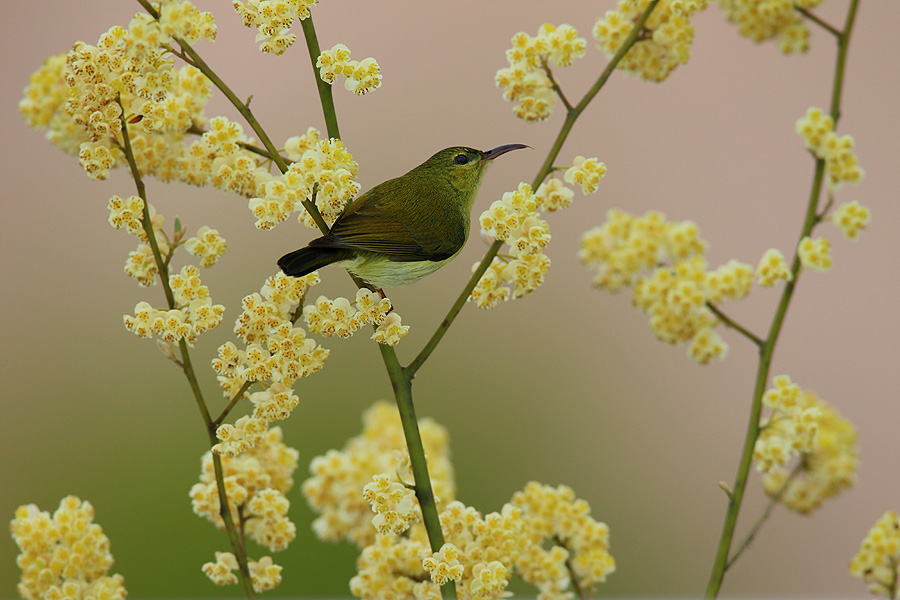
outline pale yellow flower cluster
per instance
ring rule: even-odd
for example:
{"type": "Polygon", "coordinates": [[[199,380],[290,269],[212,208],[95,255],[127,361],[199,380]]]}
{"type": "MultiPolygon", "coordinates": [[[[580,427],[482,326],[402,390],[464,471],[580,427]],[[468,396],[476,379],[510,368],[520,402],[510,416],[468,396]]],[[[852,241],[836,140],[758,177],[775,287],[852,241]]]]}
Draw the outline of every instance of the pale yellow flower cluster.
{"type": "Polygon", "coordinates": [[[858,164],[858,159],[853,150],[855,144],[854,140],[850,135],[838,136],[834,130],[834,121],[831,116],[824,113],[820,108],[810,107],[805,115],[796,121],[795,130],[806,140],[806,146],[816,157],[825,161],[827,177],[827,183],[830,189],[834,190],[842,186],[846,182],[857,184],[864,175],[864,171],[858,164]]]}
{"type": "Polygon", "coordinates": [[[218,230],[209,228],[208,226],[203,226],[198,229],[196,236],[188,239],[185,243],[185,249],[190,254],[200,258],[202,267],[207,268],[212,266],[224,255],[227,245],[225,239],[220,236],[218,230]]]}
{"type": "Polygon", "coordinates": [[[163,5],[158,21],[145,13],[135,15],[128,27],[115,26],[101,36],[96,47],[79,41],[65,56],[48,59],[32,77],[19,108],[30,126],[38,128],[49,127],[48,138],[66,151],[78,155],[82,166],[91,178],[106,179],[110,169],[123,161],[121,150],[122,113],[133,126],[138,164],[145,172],[156,173],[159,169],[170,175],[177,151],[170,149],[174,145],[180,147],[181,134],[194,124],[203,123],[202,111],[211,93],[211,83],[190,65],[176,71],[163,46],[177,37],[190,41],[215,38],[216,29],[210,13],[198,11],[189,1],[163,5]]]}
{"type": "Polygon", "coordinates": [[[861,205],[856,201],[841,203],[832,215],[831,219],[835,226],[839,228],[843,235],[848,239],[852,240],[856,239],[860,231],[865,229],[871,219],[870,209],[868,207],[861,205]]]}
{"type": "Polygon", "coordinates": [[[602,582],[615,570],[615,561],[609,553],[609,530],[606,524],[593,519],[590,514],[590,506],[586,501],[576,498],[573,490],[567,486],[562,485],[555,488],[531,481],[522,491],[514,494],[511,502],[523,511],[526,528],[531,537],[531,544],[526,552],[521,555],[516,564],[517,570],[524,580],[541,589],[540,598],[548,600],[567,596],[566,591],[570,584],[570,576],[565,563],[570,562],[581,589],[590,589],[602,582]],[[545,550],[547,543],[552,547],[545,550]]]}
{"type": "Polygon", "coordinates": [[[564,177],[565,181],[582,188],[582,193],[586,195],[597,191],[600,180],[605,176],[607,169],[605,164],[600,162],[595,157],[587,158],[578,154],[573,161],[573,166],[566,170],[564,177]]]}
{"type": "MultiPolygon", "coordinates": [[[[541,285],[550,266],[550,259],[543,252],[551,239],[548,223],[541,218],[540,210],[554,211],[570,205],[574,192],[555,177],[539,186],[536,194],[527,183],[520,183],[516,191],[504,193],[501,200],[494,201],[488,209],[481,214],[479,219],[483,236],[504,241],[508,247],[508,255],[501,254],[495,258],[470,295],[469,300],[475,302],[479,308],[493,308],[503,301],[518,298],[531,293],[541,285]]],[[[596,171],[580,170],[585,179],[591,178],[596,171]]]]}
{"type": "Polygon", "coordinates": [[[228,456],[233,456],[252,448],[270,422],[287,418],[300,401],[290,387],[299,379],[310,375],[322,369],[329,352],[307,336],[303,328],[293,326],[298,317],[297,310],[310,285],[318,284],[318,276],[314,273],[301,278],[295,278],[279,273],[268,278],[260,292],[246,296],[242,301],[243,310],[236,320],[234,332],[245,344],[245,349],[240,349],[232,342],[227,342],[218,348],[218,357],[211,362],[224,394],[230,399],[248,382],[256,382],[262,389],[247,396],[254,407],[253,415],[239,419],[234,425],[222,424],[216,432],[222,442],[213,447],[213,452],[228,456]]]}
{"type": "MultiPolygon", "coordinates": [[[[355,304],[351,305],[348,299],[339,296],[333,300],[321,295],[315,303],[304,306],[303,311],[304,319],[312,332],[329,337],[336,335],[343,338],[347,338],[364,326],[371,323],[377,326],[376,334],[371,337],[387,335],[388,330],[395,324],[399,325],[400,316],[390,312],[392,308],[390,300],[382,297],[377,293],[364,288],[357,291],[355,304]],[[391,315],[395,315],[388,324],[385,319],[391,315]]],[[[397,334],[401,337],[406,334],[408,326],[402,332],[397,334]]]]}
{"type": "Polygon", "coordinates": [[[293,162],[286,173],[277,177],[270,177],[258,187],[257,196],[250,199],[249,208],[257,219],[256,227],[267,230],[286,219],[294,211],[298,211],[298,220],[313,229],[317,228],[315,221],[302,205],[302,201],[315,199],[315,203],[321,215],[329,224],[333,223],[342,212],[347,203],[359,192],[360,186],[356,179],[359,167],[341,141],[333,138],[322,141],[317,130],[310,128],[304,136],[296,136],[288,139],[286,145],[293,162]]]}
{"type": "Polygon", "coordinates": [[[122,575],[107,575],[113,563],[109,540],[99,525],[93,522],[94,510],[90,503],[69,495],[61,501],[59,507],[52,516],[46,511],[41,511],[33,504],[19,506],[10,525],[12,536],[20,551],[16,561],[22,572],[17,589],[19,595],[26,600],[39,600],[57,598],[102,598],[106,600],[125,600],[126,592],[122,575]]]}
{"type": "Polygon", "coordinates": [[[590,518],[588,505],[564,486],[555,489],[532,482],[499,511],[482,516],[477,510],[457,501],[447,504],[439,516],[446,543],[436,554],[430,551],[424,527],[417,523],[406,536],[379,535],[363,551],[358,562],[359,574],[351,580],[351,593],[362,598],[380,597],[390,589],[396,598],[439,598],[438,586],[450,580],[457,581],[456,589],[461,599],[506,597],[508,582],[514,572],[539,589],[540,600],[570,598],[573,573],[582,588],[591,588],[615,569],[614,561],[608,552],[608,527],[590,518]]]}
{"type": "Polygon", "coordinates": [[[790,281],[793,277],[789,267],[782,253],[778,249],[772,248],[766,251],[761,258],[758,264],[756,272],[757,280],[760,285],[764,287],[772,287],[779,281],[790,281]]]}
{"type": "MultiPolygon", "coordinates": [[[[686,64],[690,57],[690,49],[695,34],[690,20],[693,15],[707,7],[709,0],[662,0],[652,12],[644,25],[644,32],[616,66],[647,81],[662,82],[679,65],[686,64]]],[[[592,34],[598,43],[598,47],[610,59],[617,53],[634,27],[634,22],[649,5],[649,0],[619,0],[616,9],[608,11],[593,27],[592,34]]]]}
{"type": "Polygon", "coordinates": [[[163,340],[170,343],[176,343],[183,339],[189,344],[193,344],[199,335],[219,325],[223,317],[224,306],[212,303],[208,287],[201,284],[197,267],[190,265],[182,268],[180,272],[171,274],[169,278],[169,285],[172,290],[176,307],[168,310],[156,309],[146,302],[139,302],[134,308],[134,316],[126,315],[122,318],[126,328],[142,338],[149,339],[156,335],[163,340]]]}
{"type": "Polygon", "coordinates": [[[464,566],[458,561],[459,553],[459,549],[452,544],[445,543],[438,552],[434,552],[423,560],[423,568],[429,575],[432,582],[440,586],[450,581],[458,581],[462,578],[464,571],[464,566]]]}
{"type": "MultiPolygon", "coordinates": [[[[284,550],[295,537],[297,527],[286,517],[290,504],[285,495],[293,485],[292,477],[297,465],[298,451],[283,444],[281,428],[273,427],[264,433],[256,445],[239,456],[221,458],[226,492],[233,523],[243,523],[246,536],[272,551],[284,550]]],[[[203,455],[200,482],[191,487],[190,494],[194,513],[208,519],[220,529],[224,529],[224,523],[220,515],[220,504],[211,451],[203,455]]],[[[249,563],[253,585],[257,591],[272,589],[280,583],[281,568],[267,556],[249,563]]],[[[201,570],[216,583],[221,585],[236,583],[237,579],[231,572],[237,567],[235,557],[229,553],[216,553],[217,562],[204,564],[201,570]]]]}
{"type": "Polygon", "coordinates": [[[509,66],[498,70],[495,77],[496,84],[503,90],[504,100],[517,103],[513,108],[513,112],[518,118],[531,122],[543,121],[549,117],[556,103],[556,96],[550,79],[548,62],[561,67],[572,65],[574,59],[584,56],[586,43],[584,38],[578,37],[578,33],[572,26],[565,24],[556,27],[547,22],[540,27],[536,36],[532,37],[522,31],[512,37],[512,47],[505,52],[509,66]]]}
{"type": "Polygon", "coordinates": [[[640,217],[617,209],[610,209],[605,224],[587,231],[582,237],[582,247],[577,256],[582,263],[598,270],[593,284],[614,293],[626,286],[633,285],[635,306],[650,317],[649,325],[658,339],[670,344],[691,341],[687,353],[700,364],[706,364],[715,358],[724,358],[728,347],[715,328],[720,322],[707,304],[717,304],[727,298],[740,299],[749,294],[754,272],[751,266],[734,259],[711,271],[704,256],[706,242],[700,237],[697,225],[691,221],[669,222],[662,213],[651,211],[640,217]]]}
{"type": "MultiPolygon", "coordinates": [[[[270,556],[264,556],[258,561],[248,560],[251,582],[255,591],[259,593],[273,589],[281,583],[281,575],[282,567],[274,563],[270,556]]],[[[202,571],[214,583],[218,585],[228,585],[237,583],[238,579],[234,572],[239,569],[238,561],[232,552],[215,552],[216,562],[205,563],[202,567],[202,571]]]]}
{"type": "Polygon", "coordinates": [[[812,9],[819,5],[822,0],[719,0],[720,5],[728,21],[738,26],[740,35],[758,43],[777,37],[779,49],[783,54],[802,53],[807,52],[809,45],[809,30],[796,8],[812,9]]]}
{"type": "Polygon", "coordinates": [[[178,178],[185,183],[200,186],[209,184],[221,190],[235,193],[248,197],[254,195],[259,187],[271,179],[268,170],[260,165],[262,160],[241,145],[253,142],[245,135],[241,125],[231,121],[225,117],[213,117],[209,122],[209,130],[187,148],[183,148],[178,157],[178,178]]]}
{"type": "Polygon", "coordinates": [[[850,573],[855,577],[864,578],[869,594],[884,596],[892,600],[895,596],[900,575],[900,516],[894,511],[887,511],[870,530],[860,546],[860,550],[850,563],[850,573]]]}
{"type": "Polygon", "coordinates": [[[801,239],[797,251],[803,267],[821,271],[827,271],[832,267],[833,261],[830,253],[831,249],[831,244],[826,238],[822,237],[812,238],[807,236],[801,239]]]}
{"type": "Polygon", "coordinates": [[[380,534],[400,534],[407,530],[411,524],[419,519],[420,513],[418,502],[414,491],[398,481],[392,481],[389,472],[373,475],[372,481],[363,487],[363,499],[369,503],[376,514],[371,523],[380,534]]]}
{"type": "Polygon", "coordinates": [[[766,391],[762,402],[773,411],[764,421],[754,452],[758,470],[765,473],[762,483],[767,494],[774,497],[784,488],[780,501],[794,511],[806,514],[817,508],[823,500],[855,485],[858,462],[858,451],[856,443],[856,432],[852,424],[838,414],[836,410],[812,393],[804,390],[792,382],[787,375],[773,378],[774,387],[766,391]],[[789,481],[790,472],[786,465],[792,456],[798,456],[800,473],[789,481]]]}
{"type": "MultiPolygon", "coordinates": [[[[383,473],[404,472],[402,454],[394,452],[407,447],[397,410],[389,403],[380,400],[368,409],[363,417],[364,429],[360,435],[349,440],[342,450],[330,450],[325,455],[314,458],[310,464],[311,477],[302,484],[302,491],[311,507],[320,514],[313,523],[313,528],[319,538],[328,541],[351,540],[362,548],[375,542],[376,532],[372,525],[372,508],[363,496],[364,487],[371,482],[374,476],[383,473]]],[[[448,435],[445,429],[429,418],[420,419],[419,425],[435,494],[440,508],[455,496],[455,483],[449,455],[448,435]]],[[[421,558],[416,559],[421,567],[421,558]]]]}
{"type": "Polygon", "coordinates": [[[372,336],[371,339],[382,345],[395,346],[399,341],[403,337],[409,332],[409,326],[402,325],[400,315],[395,312],[390,312],[378,326],[372,336]]]}
{"type": "Polygon", "coordinates": [[[333,85],[338,75],[345,77],[345,89],[352,91],[357,95],[363,95],[381,86],[382,77],[380,67],[374,58],[368,57],[362,61],[350,60],[350,49],[345,45],[340,43],[328,50],[322,51],[315,64],[319,69],[320,78],[328,84],[333,85]]]}
{"type": "MultiPolygon", "coordinates": [[[[146,232],[143,227],[143,213],[144,203],[140,197],[134,196],[125,199],[113,194],[108,203],[109,214],[108,221],[115,229],[123,229],[130,234],[135,235],[141,241],[135,251],[130,252],[124,269],[127,274],[137,280],[138,284],[145,287],[154,285],[156,276],[159,271],[146,232]]],[[[156,239],[163,260],[165,260],[171,248],[166,235],[163,229],[165,221],[163,216],[157,214],[154,207],[150,205],[148,209],[151,228],[156,239]]]]}
{"type": "Polygon", "coordinates": [[[318,3],[318,0],[249,0],[245,2],[233,0],[234,9],[242,19],[245,26],[249,28],[258,28],[258,33],[255,41],[260,44],[260,52],[282,55],[296,40],[296,35],[289,32],[295,20],[303,20],[310,16],[309,8],[318,3]]]}

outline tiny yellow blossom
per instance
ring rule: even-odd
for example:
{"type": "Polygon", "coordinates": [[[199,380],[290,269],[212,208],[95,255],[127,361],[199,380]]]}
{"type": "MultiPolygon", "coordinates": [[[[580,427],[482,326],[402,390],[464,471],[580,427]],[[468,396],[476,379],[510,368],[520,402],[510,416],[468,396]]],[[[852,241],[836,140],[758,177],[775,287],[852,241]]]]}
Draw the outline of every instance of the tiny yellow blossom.
{"type": "Polygon", "coordinates": [[[335,83],[337,76],[344,76],[346,89],[358,95],[363,95],[381,86],[382,77],[380,67],[373,57],[368,57],[362,61],[350,60],[350,49],[344,44],[338,43],[329,50],[322,51],[316,62],[321,80],[329,84],[335,83]]]}
{"type": "Polygon", "coordinates": [[[431,556],[426,557],[423,561],[423,569],[430,574],[431,581],[439,585],[443,585],[449,581],[459,581],[462,577],[465,569],[458,559],[460,553],[457,547],[449,543],[445,543],[438,552],[434,552],[431,556]]]}
{"type": "Polygon", "coordinates": [[[108,209],[110,210],[109,223],[116,229],[124,229],[130,234],[138,236],[142,241],[146,241],[147,237],[143,229],[142,223],[144,203],[140,197],[133,195],[126,199],[123,199],[117,195],[113,195],[108,202],[108,209]]]}
{"type": "Polygon", "coordinates": [[[857,158],[853,150],[855,143],[850,135],[838,136],[834,131],[834,122],[831,116],[827,115],[819,108],[811,107],[796,123],[795,129],[806,141],[806,146],[817,158],[825,160],[827,183],[830,189],[834,190],[840,187],[845,183],[858,183],[864,175],[864,170],[859,166],[857,158]]]}
{"type": "Polygon", "coordinates": [[[593,193],[597,190],[599,182],[606,173],[606,164],[598,162],[597,158],[586,158],[580,155],[573,160],[573,165],[566,172],[564,177],[565,181],[581,187],[583,194],[593,193]]]}
{"type": "Polygon", "coordinates": [[[792,274],[781,252],[775,248],[771,248],[766,251],[761,258],[757,267],[756,274],[759,284],[764,287],[772,287],[779,281],[790,281],[792,278],[792,274]]]}
{"type": "Polygon", "coordinates": [[[212,581],[217,585],[228,585],[238,583],[238,578],[234,572],[240,567],[233,553],[229,552],[215,552],[216,562],[211,562],[205,563],[202,567],[202,571],[212,581]]]}
{"type": "Polygon", "coordinates": [[[273,589],[281,583],[282,578],[281,573],[283,567],[274,563],[270,557],[266,556],[257,561],[249,560],[248,565],[254,590],[259,593],[273,589]]]}
{"type": "Polygon", "coordinates": [[[809,268],[820,271],[826,271],[830,269],[832,265],[832,258],[830,254],[831,246],[830,242],[824,237],[812,238],[807,236],[802,239],[798,247],[798,253],[803,267],[809,268]]]}
{"type": "Polygon", "coordinates": [[[887,511],[874,525],[860,545],[860,550],[850,563],[850,572],[854,577],[863,578],[867,585],[867,591],[871,594],[891,598],[896,592],[897,585],[900,580],[900,518],[896,511],[887,511]]]}
{"type": "Polygon", "coordinates": [[[226,248],[226,242],[219,234],[218,230],[212,229],[207,226],[203,226],[198,229],[196,236],[188,239],[185,243],[185,248],[189,254],[196,256],[201,259],[201,265],[205,268],[211,267],[224,255],[226,248]]]}
{"type": "Polygon", "coordinates": [[[856,201],[851,201],[839,205],[832,216],[831,219],[835,226],[839,228],[845,237],[852,240],[856,238],[861,230],[864,230],[871,220],[871,214],[869,208],[860,204],[856,201]]]}
{"type": "Polygon", "coordinates": [[[402,337],[404,337],[409,332],[409,326],[402,326],[400,315],[395,312],[390,312],[378,326],[375,332],[370,338],[381,344],[392,346],[396,345],[402,337]]]}

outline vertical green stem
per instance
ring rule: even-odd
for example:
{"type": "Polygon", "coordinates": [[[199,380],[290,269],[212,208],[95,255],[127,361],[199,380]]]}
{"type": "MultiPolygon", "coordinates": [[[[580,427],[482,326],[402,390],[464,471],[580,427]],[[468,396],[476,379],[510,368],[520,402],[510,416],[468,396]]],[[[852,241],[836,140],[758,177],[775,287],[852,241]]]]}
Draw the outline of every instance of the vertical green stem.
{"type": "Polygon", "coordinates": [[[328,136],[337,139],[341,138],[333,98],[332,86],[323,80],[318,73],[317,60],[321,53],[312,17],[312,16],[300,21],[304,34],[311,63],[317,86],[318,93],[322,107],[328,136]]]}
{"type": "MultiPolygon", "coordinates": [[[[793,277],[785,286],[764,344],[760,349],[760,355],[746,435],[735,481],[729,500],[715,560],[706,591],[706,598],[717,598],[726,571],[729,566],[728,557],[751,465],[753,450],[760,431],[759,423],[762,407],[762,398],[769,375],[771,361],[779,335],[801,271],[801,261],[795,249],[791,270],[793,277]]],[[[844,27],[838,39],[838,48],[830,110],[836,125],[840,112],[841,95],[850,36],[858,6],[858,0],[852,0],[844,27]]],[[[825,170],[824,160],[817,159],[805,216],[799,239],[809,236],[817,221],[817,211],[825,170]]]]}
{"type": "MultiPolygon", "coordinates": [[[[120,115],[122,126],[123,150],[139,195],[143,202],[142,224],[152,250],[169,309],[175,308],[176,304],[169,282],[167,264],[162,258],[149,215],[149,204],[144,184],[131,145],[126,116],[123,109],[120,115]]],[[[220,504],[220,513],[237,560],[241,574],[241,579],[248,599],[256,596],[252,585],[246,553],[230,514],[224,483],[224,476],[220,456],[213,454],[215,476],[220,504]]],[[[207,429],[211,446],[218,442],[215,433],[215,427],[199,386],[191,361],[186,341],[182,338],[179,342],[182,368],[188,380],[207,429]]]]}

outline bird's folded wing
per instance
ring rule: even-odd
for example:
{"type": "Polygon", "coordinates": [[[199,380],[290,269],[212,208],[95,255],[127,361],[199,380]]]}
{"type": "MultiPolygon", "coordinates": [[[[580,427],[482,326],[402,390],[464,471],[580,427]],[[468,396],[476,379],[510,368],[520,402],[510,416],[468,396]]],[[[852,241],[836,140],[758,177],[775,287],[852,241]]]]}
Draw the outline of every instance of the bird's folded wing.
{"type": "MultiPolygon", "coordinates": [[[[311,241],[310,246],[319,247],[342,248],[363,250],[386,255],[392,261],[403,262],[425,260],[439,261],[451,257],[461,246],[455,235],[447,237],[434,236],[422,231],[413,230],[377,205],[372,204],[361,207],[354,212],[341,216],[335,223],[329,235],[311,241]]],[[[462,239],[464,243],[465,234],[461,230],[462,239]]]]}

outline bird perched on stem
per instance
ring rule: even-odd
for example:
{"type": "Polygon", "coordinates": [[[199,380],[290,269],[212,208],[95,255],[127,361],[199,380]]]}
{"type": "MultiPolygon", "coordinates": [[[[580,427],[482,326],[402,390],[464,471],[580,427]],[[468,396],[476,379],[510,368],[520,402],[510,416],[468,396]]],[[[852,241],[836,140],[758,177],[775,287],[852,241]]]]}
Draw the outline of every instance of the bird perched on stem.
{"type": "Polygon", "coordinates": [[[313,240],[305,247],[282,256],[277,263],[286,275],[299,277],[330,264],[340,265],[368,284],[378,289],[413,283],[437,270],[455,257],[462,249],[469,235],[471,210],[486,169],[493,159],[512,150],[529,147],[522,144],[507,144],[485,151],[464,147],[452,147],[439,151],[423,163],[402,176],[383,182],[355,199],[335,222],[328,234],[313,240]]]}

